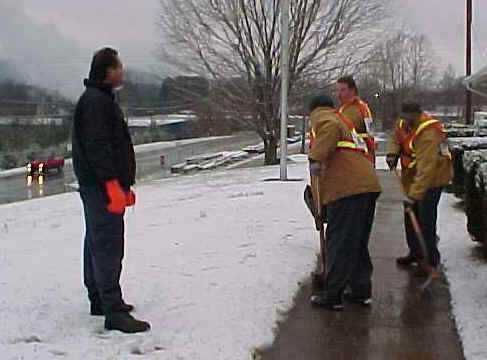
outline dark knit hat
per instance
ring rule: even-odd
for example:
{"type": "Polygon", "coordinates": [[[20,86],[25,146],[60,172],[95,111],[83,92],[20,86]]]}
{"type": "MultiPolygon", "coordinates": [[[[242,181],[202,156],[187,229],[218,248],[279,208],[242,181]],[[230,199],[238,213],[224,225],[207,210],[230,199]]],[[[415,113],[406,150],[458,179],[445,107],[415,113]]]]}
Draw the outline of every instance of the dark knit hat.
{"type": "Polygon", "coordinates": [[[411,114],[419,114],[423,111],[421,106],[418,102],[412,101],[406,101],[402,103],[401,110],[402,113],[411,114]]]}
{"type": "Polygon", "coordinates": [[[311,112],[315,110],[316,108],[321,107],[327,107],[334,108],[334,103],[332,99],[328,94],[324,93],[313,96],[310,100],[308,106],[308,110],[311,112]]]}

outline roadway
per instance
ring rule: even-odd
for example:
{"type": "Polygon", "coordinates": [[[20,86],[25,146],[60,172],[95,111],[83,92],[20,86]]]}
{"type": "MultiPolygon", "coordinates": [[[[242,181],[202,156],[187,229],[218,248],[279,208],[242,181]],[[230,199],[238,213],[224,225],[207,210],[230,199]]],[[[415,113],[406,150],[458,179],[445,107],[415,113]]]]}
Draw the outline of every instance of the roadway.
{"type": "MultiPolygon", "coordinates": [[[[171,176],[170,166],[184,162],[186,158],[197,155],[214,152],[227,151],[237,151],[248,145],[255,145],[261,142],[260,138],[254,133],[243,133],[233,136],[216,138],[183,140],[165,143],[144,145],[136,147],[137,169],[137,182],[139,183],[171,176]],[[165,155],[165,166],[160,166],[160,155],[165,155]]],[[[0,179],[0,204],[16,202],[74,191],[77,189],[73,185],[76,181],[70,161],[67,161],[64,171],[40,178],[36,177],[29,180],[24,174],[0,179]]],[[[263,155],[262,155],[232,167],[251,167],[263,165],[263,155]]],[[[382,133],[379,136],[379,144],[378,155],[385,154],[385,145],[386,135],[382,133]]],[[[289,154],[299,153],[300,144],[291,145],[289,154]]]]}
{"type": "MultiPolygon", "coordinates": [[[[188,157],[211,152],[228,151],[236,151],[248,145],[255,145],[261,141],[255,133],[244,133],[229,137],[183,140],[167,143],[144,145],[136,147],[137,169],[137,182],[142,182],[171,176],[170,171],[170,166],[183,162],[188,157]],[[165,155],[165,166],[160,165],[160,155],[165,155]]],[[[70,162],[68,161],[63,171],[59,173],[55,173],[42,177],[27,178],[24,174],[0,179],[0,204],[16,202],[74,191],[76,179],[70,162]]]]}

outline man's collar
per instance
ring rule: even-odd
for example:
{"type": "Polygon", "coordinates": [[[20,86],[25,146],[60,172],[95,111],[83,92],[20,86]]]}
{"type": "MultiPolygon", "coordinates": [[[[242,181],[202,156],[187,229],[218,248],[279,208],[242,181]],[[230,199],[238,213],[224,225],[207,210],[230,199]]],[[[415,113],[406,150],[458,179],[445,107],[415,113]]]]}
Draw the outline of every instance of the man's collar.
{"type": "Polygon", "coordinates": [[[104,92],[113,97],[114,97],[114,91],[113,87],[109,84],[97,81],[90,79],[85,79],[84,82],[85,87],[94,87],[98,89],[103,92],[104,92]]]}
{"type": "Polygon", "coordinates": [[[352,97],[347,101],[346,101],[341,105],[342,107],[347,106],[359,101],[360,100],[359,95],[358,97],[357,95],[352,97]]]}

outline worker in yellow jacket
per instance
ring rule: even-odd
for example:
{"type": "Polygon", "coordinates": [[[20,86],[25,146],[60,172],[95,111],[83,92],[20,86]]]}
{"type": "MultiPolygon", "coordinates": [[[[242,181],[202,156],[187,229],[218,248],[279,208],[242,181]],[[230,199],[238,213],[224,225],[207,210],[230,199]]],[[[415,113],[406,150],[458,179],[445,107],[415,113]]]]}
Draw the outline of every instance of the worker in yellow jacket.
{"type": "MultiPolygon", "coordinates": [[[[405,193],[404,205],[405,211],[412,209],[418,218],[425,241],[429,265],[436,268],[440,263],[440,255],[437,245],[438,240],[437,233],[437,209],[443,188],[449,183],[453,176],[453,170],[450,153],[446,141],[444,128],[441,122],[424,112],[419,104],[412,102],[402,103],[402,114],[396,124],[389,152],[386,159],[391,171],[396,168],[400,158],[402,170],[401,180],[405,193]]],[[[408,266],[415,263],[420,264],[424,255],[421,250],[420,244],[410,220],[405,212],[405,225],[406,235],[409,252],[406,256],[397,258],[397,265],[408,266]]],[[[420,268],[416,274],[427,276],[425,269],[420,268]]]]}
{"type": "Polygon", "coordinates": [[[353,123],[358,134],[365,142],[367,144],[368,152],[367,156],[371,162],[375,165],[375,151],[377,147],[373,133],[373,118],[372,113],[367,103],[360,98],[358,94],[358,88],[354,79],[350,76],[346,76],[339,79],[336,86],[337,94],[340,101],[340,105],[339,112],[347,117],[353,123]]]}
{"type": "Polygon", "coordinates": [[[367,157],[367,146],[358,135],[351,121],[335,110],[332,99],[327,95],[319,95],[312,99],[309,106],[311,125],[314,141],[309,153],[310,171],[314,184],[318,183],[320,204],[326,207],[327,226],[326,231],[326,294],[316,294],[311,299],[312,304],[336,311],[342,310],[344,291],[348,284],[352,291],[348,296],[348,300],[366,305],[371,303],[372,290],[371,277],[373,268],[368,249],[369,239],[374,219],[376,202],[381,190],[375,170],[367,157]]]}

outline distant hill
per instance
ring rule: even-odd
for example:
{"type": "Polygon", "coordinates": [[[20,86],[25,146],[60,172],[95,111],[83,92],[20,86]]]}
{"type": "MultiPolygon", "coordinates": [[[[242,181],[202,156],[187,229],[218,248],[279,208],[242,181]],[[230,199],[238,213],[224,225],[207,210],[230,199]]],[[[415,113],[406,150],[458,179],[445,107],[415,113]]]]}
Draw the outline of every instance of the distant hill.
{"type": "Polygon", "coordinates": [[[70,101],[63,96],[56,90],[49,89],[41,86],[29,84],[14,65],[10,62],[0,59],[0,108],[2,104],[7,102],[11,103],[15,102],[19,103],[26,102],[43,102],[70,103],[70,101]]]}
{"type": "Polygon", "coordinates": [[[15,65],[8,61],[0,58],[0,82],[7,80],[18,80],[24,82],[25,82],[25,80],[15,66],[15,65]]]}

